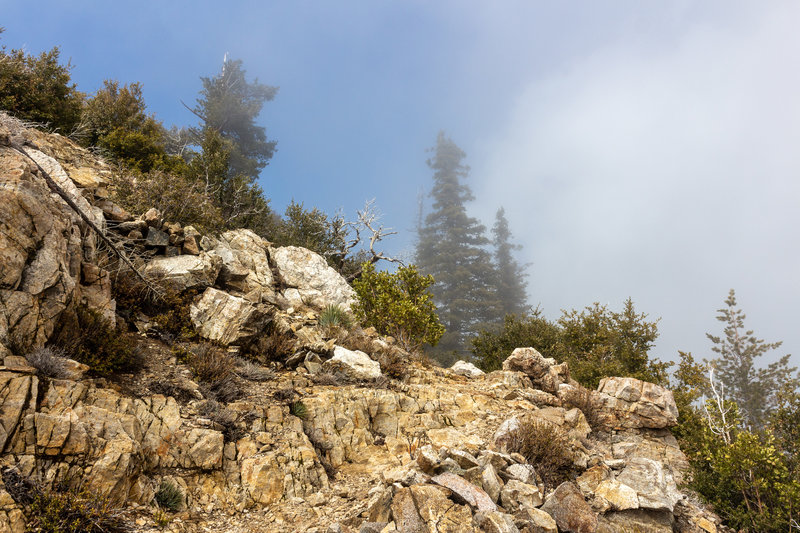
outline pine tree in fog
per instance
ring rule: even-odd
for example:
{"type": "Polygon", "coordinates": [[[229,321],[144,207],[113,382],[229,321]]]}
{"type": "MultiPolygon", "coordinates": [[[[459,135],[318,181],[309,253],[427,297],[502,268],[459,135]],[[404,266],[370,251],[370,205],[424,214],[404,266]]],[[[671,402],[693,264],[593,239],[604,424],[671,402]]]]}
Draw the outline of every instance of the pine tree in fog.
{"type": "Polygon", "coordinates": [[[524,268],[516,260],[513,255],[513,251],[521,249],[521,245],[511,243],[512,235],[505,214],[504,208],[500,207],[496,214],[495,223],[492,229],[495,267],[496,271],[494,284],[497,292],[501,314],[500,320],[507,314],[523,315],[528,308],[527,304],[526,285],[524,268]]]}

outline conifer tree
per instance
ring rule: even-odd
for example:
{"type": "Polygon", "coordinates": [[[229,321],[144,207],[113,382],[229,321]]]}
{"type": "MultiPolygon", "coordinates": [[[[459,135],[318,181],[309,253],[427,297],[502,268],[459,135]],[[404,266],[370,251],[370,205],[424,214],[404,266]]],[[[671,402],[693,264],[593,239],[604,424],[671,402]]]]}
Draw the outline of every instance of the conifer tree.
{"type": "Polygon", "coordinates": [[[465,204],[474,198],[469,187],[461,181],[468,176],[469,168],[461,162],[467,155],[441,131],[438,136],[433,157],[426,162],[434,172],[433,178],[434,184],[430,195],[433,200],[432,210],[426,217],[420,230],[416,253],[416,262],[422,273],[433,275],[435,282],[432,288],[440,319],[446,330],[434,354],[444,365],[465,354],[467,338],[481,326],[496,319],[499,314],[493,283],[494,270],[489,252],[484,248],[489,242],[485,235],[485,228],[478,220],[467,215],[465,204]]]}
{"type": "Polygon", "coordinates": [[[712,361],[716,371],[715,376],[724,384],[726,397],[736,402],[746,424],[755,429],[763,427],[767,416],[776,406],[777,392],[789,382],[792,389],[796,387],[796,377],[792,375],[797,369],[788,367],[789,358],[788,354],[763,368],[756,368],[756,359],[764,354],[781,346],[782,342],[768,343],[754,336],[752,330],[746,330],[744,326],[745,314],[736,305],[735,291],[731,289],[725,302],[726,307],[719,309],[717,319],[725,324],[723,337],[706,334],[714,345],[711,349],[720,356],[712,361]]]}
{"type": "Polygon", "coordinates": [[[527,297],[525,288],[527,283],[524,279],[526,273],[513,256],[513,251],[521,249],[520,245],[511,243],[511,233],[505,214],[504,208],[500,207],[496,214],[495,224],[492,229],[494,252],[494,258],[496,273],[495,283],[501,314],[501,319],[508,314],[524,314],[527,309],[527,297]]]}
{"type": "Polygon", "coordinates": [[[221,72],[214,77],[202,78],[203,88],[192,112],[202,120],[200,126],[191,130],[192,143],[203,151],[191,161],[189,173],[192,178],[205,182],[208,191],[222,211],[226,228],[247,227],[267,238],[275,226],[275,217],[269,208],[268,202],[257,182],[261,170],[265,167],[275,151],[276,142],[267,140],[265,128],[257,125],[255,121],[262,109],[265,102],[272,100],[278,89],[255,81],[247,82],[241,60],[229,60],[226,56],[221,72]]]}

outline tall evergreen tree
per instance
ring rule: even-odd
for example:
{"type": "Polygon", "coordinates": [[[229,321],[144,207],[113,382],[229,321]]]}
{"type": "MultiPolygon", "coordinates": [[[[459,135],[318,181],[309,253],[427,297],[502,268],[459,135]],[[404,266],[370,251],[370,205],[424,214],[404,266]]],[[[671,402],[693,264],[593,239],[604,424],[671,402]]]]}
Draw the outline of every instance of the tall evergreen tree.
{"type": "Polygon", "coordinates": [[[265,103],[274,99],[278,88],[259,83],[257,79],[251,82],[247,81],[241,60],[231,60],[226,57],[220,73],[213,77],[201,78],[203,87],[193,112],[202,120],[202,126],[194,132],[201,137],[207,129],[213,130],[232,143],[229,156],[229,176],[243,175],[255,179],[274,154],[277,142],[267,140],[265,128],[254,123],[265,103]]]}
{"type": "Polygon", "coordinates": [[[500,207],[497,212],[494,225],[492,229],[494,253],[494,259],[496,271],[495,284],[501,312],[503,316],[510,314],[523,314],[527,309],[526,281],[524,279],[526,275],[523,268],[513,256],[513,251],[521,249],[520,245],[511,243],[511,233],[505,214],[504,208],[500,207]]]}
{"type": "Polygon", "coordinates": [[[191,162],[189,171],[191,178],[203,181],[209,194],[220,208],[227,228],[247,227],[260,234],[268,237],[275,225],[275,217],[269,208],[268,202],[257,182],[261,170],[265,167],[275,151],[276,142],[267,140],[265,128],[254,123],[266,102],[272,100],[278,88],[261,84],[257,80],[247,82],[241,60],[230,60],[226,57],[221,72],[214,77],[202,78],[203,88],[192,112],[201,119],[201,124],[190,131],[193,144],[202,150],[191,162]]]}
{"type": "Polygon", "coordinates": [[[776,406],[778,391],[788,383],[793,383],[792,389],[796,388],[796,377],[792,375],[797,369],[788,367],[790,355],[786,355],[764,368],[757,368],[755,359],[781,346],[782,342],[768,343],[754,336],[752,330],[745,330],[744,324],[745,314],[736,305],[735,291],[731,289],[725,302],[726,307],[719,309],[717,319],[725,324],[723,337],[706,334],[714,345],[711,349],[720,356],[712,361],[716,371],[715,377],[724,384],[726,397],[737,403],[746,423],[753,428],[762,428],[767,416],[776,406]]]}
{"type": "Polygon", "coordinates": [[[416,254],[417,265],[424,274],[433,274],[435,281],[432,290],[441,321],[446,330],[434,354],[444,365],[465,353],[467,340],[480,327],[498,316],[496,297],[492,283],[494,271],[489,252],[484,248],[489,242],[485,235],[485,228],[478,220],[467,215],[465,204],[474,198],[469,187],[462,182],[468,175],[470,169],[461,162],[467,155],[441,131],[433,150],[434,156],[426,162],[434,172],[433,178],[434,184],[430,195],[433,199],[432,211],[427,215],[419,233],[416,254]]]}

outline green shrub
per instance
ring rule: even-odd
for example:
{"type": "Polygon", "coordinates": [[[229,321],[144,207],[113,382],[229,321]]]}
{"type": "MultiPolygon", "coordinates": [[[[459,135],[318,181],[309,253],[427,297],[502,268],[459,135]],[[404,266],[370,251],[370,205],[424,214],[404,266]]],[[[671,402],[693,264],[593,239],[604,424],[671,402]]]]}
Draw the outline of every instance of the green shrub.
{"type": "Polygon", "coordinates": [[[108,375],[120,372],[136,371],[142,367],[143,359],[136,346],[131,344],[135,341],[113,326],[98,312],[83,306],[78,306],[74,313],[62,313],[53,338],[53,344],[61,349],[72,358],[89,366],[91,371],[100,375],[108,375]]]}
{"type": "Polygon", "coordinates": [[[518,453],[525,457],[528,463],[534,466],[536,471],[541,477],[545,485],[545,490],[554,488],[571,477],[574,468],[572,446],[567,436],[562,429],[553,424],[533,419],[525,419],[520,422],[519,427],[510,434],[506,445],[509,453],[518,453]]]}
{"type": "Polygon", "coordinates": [[[159,506],[172,512],[180,511],[183,504],[183,495],[179,487],[170,480],[162,480],[158,489],[154,495],[154,499],[159,506]]]}
{"type": "Polygon", "coordinates": [[[301,401],[294,401],[290,406],[290,414],[304,421],[308,416],[308,410],[305,404],[301,401]]]}
{"type": "Polygon", "coordinates": [[[320,315],[318,320],[319,326],[329,333],[338,329],[348,329],[353,325],[350,317],[347,313],[341,306],[334,304],[328,304],[320,315]]]}
{"type": "Polygon", "coordinates": [[[71,64],[63,65],[59,64],[60,51],[57,47],[38,56],[27,55],[22,49],[14,49],[9,52],[4,45],[0,50],[0,108],[20,119],[47,125],[52,129],[66,135],[71,133],[80,120],[83,96],[77,89],[70,76],[71,64]]]}
{"type": "Polygon", "coordinates": [[[439,321],[429,288],[434,283],[433,276],[421,276],[415,266],[402,266],[394,273],[376,271],[373,264],[364,263],[362,277],[352,283],[359,300],[353,307],[354,314],[363,325],[375,327],[378,332],[395,337],[404,348],[410,351],[417,351],[425,343],[435,345],[444,332],[444,327],[439,321]]]}
{"type": "Polygon", "coordinates": [[[505,316],[502,327],[485,329],[481,330],[476,337],[472,339],[472,351],[478,367],[487,372],[501,369],[503,361],[518,347],[533,347],[547,355],[552,354],[559,341],[560,333],[559,327],[543,317],[540,310],[536,309],[529,316],[521,316],[510,314],[505,316]]]}
{"type": "Polygon", "coordinates": [[[662,385],[666,385],[666,370],[672,364],[650,359],[649,352],[658,336],[657,321],[649,321],[646,314],[636,312],[632,301],[628,298],[621,312],[616,312],[596,303],[581,310],[564,311],[557,322],[553,323],[544,318],[538,309],[528,317],[506,316],[501,330],[485,329],[472,341],[473,352],[480,367],[488,371],[499,369],[515,347],[534,347],[545,356],[568,362],[571,376],[581,384],[591,389],[596,388],[603,377],[613,376],[632,377],[662,385]]]}
{"type": "Polygon", "coordinates": [[[31,504],[25,509],[28,520],[25,531],[33,533],[114,533],[127,531],[118,509],[110,503],[107,498],[101,498],[88,490],[78,492],[70,490],[62,491],[50,491],[46,490],[37,492],[31,504]]]}

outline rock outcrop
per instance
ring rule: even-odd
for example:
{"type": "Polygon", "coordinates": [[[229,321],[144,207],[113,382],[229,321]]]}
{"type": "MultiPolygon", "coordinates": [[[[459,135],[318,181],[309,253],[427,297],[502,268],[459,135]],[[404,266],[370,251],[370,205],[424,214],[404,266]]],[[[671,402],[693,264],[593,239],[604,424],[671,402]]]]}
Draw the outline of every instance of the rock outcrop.
{"type": "Polygon", "coordinates": [[[0,411],[0,532],[25,529],[25,507],[15,480],[34,479],[42,492],[67,485],[127,506],[138,531],[156,531],[154,494],[167,481],[181,490],[184,508],[171,526],[174,531],[339,532],[527,532],[718,531],[719,519],[689,501],[679,489],[688,465],[669,429],[678,416],[670,391],[632,378],[606,378],[584,406],[571,405],[569,368],[529,347],[516,349],[497,372],[484,373],[463,361],[450,369],[425,366],[375,332],[355,328],[347,334],[330,333],[319,326],[318,314],[331,303],[347,310],[354,300],[352,288],[319,255],[298,247],[277,247],[247,229],[214,237],[163,219],[155,209],[136,217],[113,203],[107,190],[114,184],[110,170],[86,151],[59,137],[27,131],[13,133],[38,144],[37,160],[110,236],[151,258],[143,271],[153,280],[189,299],[188,314],[198,337],[271,366],[271,370],[238,366],[227,374],[227,385],[240,388],[234,401],[225,401],[180,358],[185,349],[151,334],[151,316],[125,316],[139,328],[126,338],[145,354],[145,369],[135,374],[100,380],[75,363],[58,379],[31,367],[22,356],[50,340],[60,316],[84,304],[116,320],[111,276],[102,268],[95,236],[59,197],[49,191],[35,165],[8,144],[11,133],[0,132],[0,411]],[[553,429],[568,443],[569,469],[555,484],[546,466],[520,454],[514,443],[521,425],[532,421],[553,429]],[[403,373],[397,373],[396,360],[404,361],[403,373]]]}

